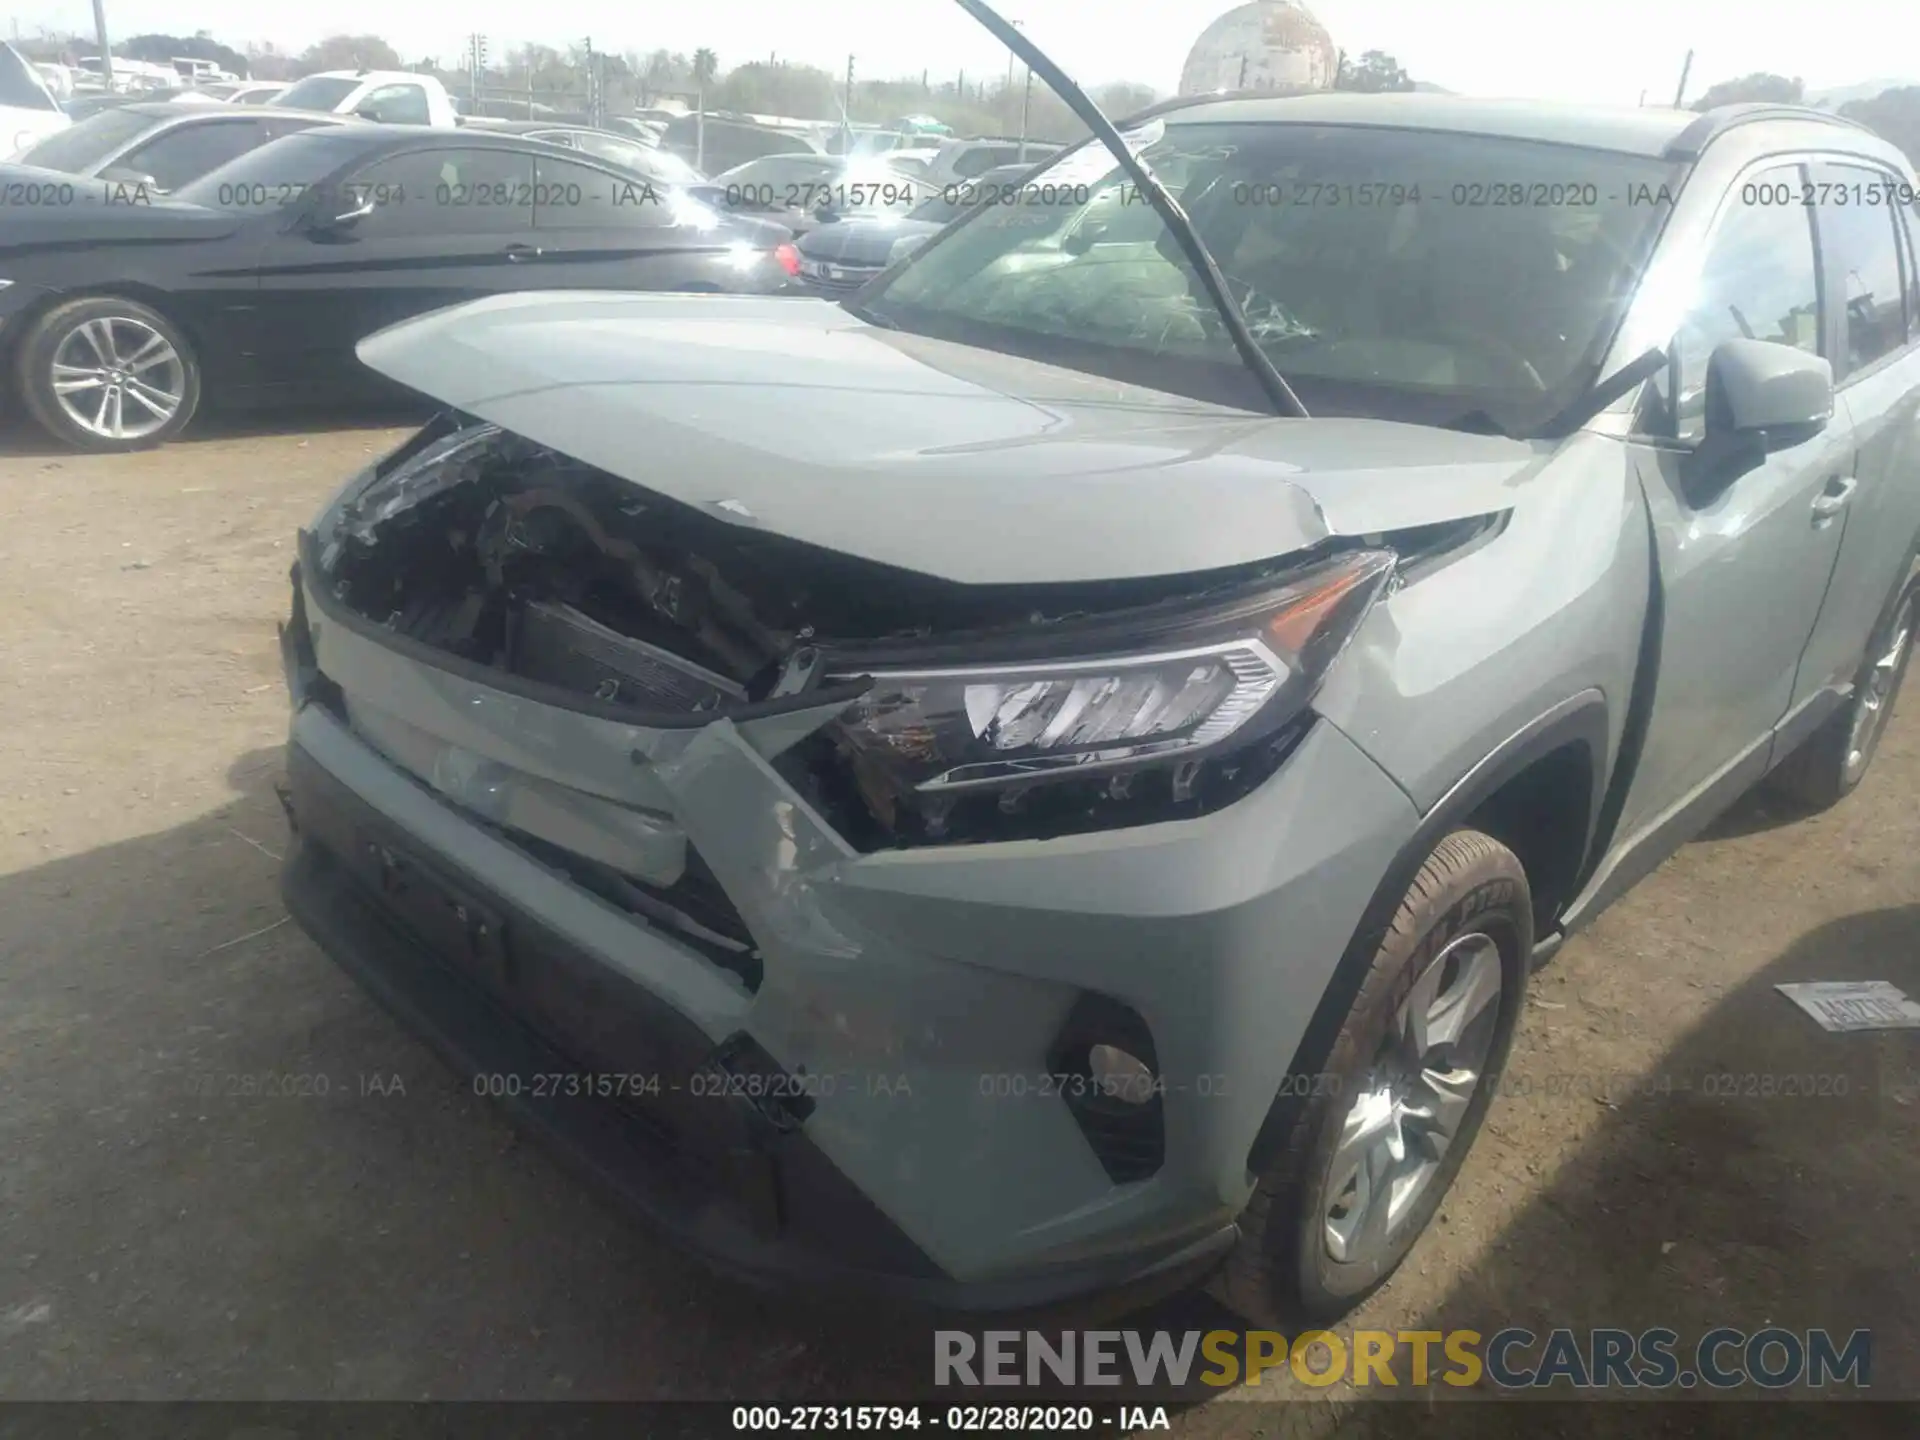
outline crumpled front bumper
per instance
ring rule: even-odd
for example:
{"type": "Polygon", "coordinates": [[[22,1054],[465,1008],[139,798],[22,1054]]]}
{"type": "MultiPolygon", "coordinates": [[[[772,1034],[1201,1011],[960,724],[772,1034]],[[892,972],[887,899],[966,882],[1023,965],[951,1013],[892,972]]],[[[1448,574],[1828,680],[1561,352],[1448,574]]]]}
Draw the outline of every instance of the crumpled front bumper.
{"type": "Polygon", "coordinates": [[[593,1166],[689,1244],[730,1269],[809,1280],[838,1275],[943,1305],[1004,1309],[1191,1271],[1222,1255],[1251,1189],[1247,1155],[1373,889],[1418,820],[1407,798],[1333,726],[1316,723],[1278,774],[1242,802],[1200,819],[1044,841],[857,853],[770,764],[770,754],[824,722],[818,713],[654,731],[517,696],[405,655],[322,614],[310,589],[287,646],[296,707],[289,747],[290,808],[298,835],[285,880],[289,909],[335,958],[472,1073],[583,1077],[539,1084],[487,1081],[502,1099],[593,1166]],[[512,840],[513,803],[528,783],[573,795],[572,818],[632,811],[695,850],[737,907],[764,959],[756,987],[669,932],[595,898],[512,840]],[[1164,1084],[1152,1160],[1114,1156],[1059,1079],[1062,1040],[1104,1012],[1139,1022],[1164,1084]],[[319,674],[336,704],[313,699],[319,674]]]}

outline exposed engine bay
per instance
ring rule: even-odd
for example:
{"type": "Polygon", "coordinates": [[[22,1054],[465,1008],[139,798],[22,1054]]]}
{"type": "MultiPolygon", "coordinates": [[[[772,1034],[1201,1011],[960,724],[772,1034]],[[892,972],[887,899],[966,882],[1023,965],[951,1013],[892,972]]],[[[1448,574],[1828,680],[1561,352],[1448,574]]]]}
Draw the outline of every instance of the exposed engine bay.
{"type": "Polygon", "coordinates": [[[823,647],[845,652],[1024,629],[1244,584],[1259,573],[1048,587],[965,586],[880,565],[713,518],[510,433],[482,425],[394,458],[408,477],[396,487],[376,483],[347,505],[327,542],[325,577],[333,595],[361,615],[414,640],[478,663],[647,712],[721,712],[795,690],[823,647]]]}
{"type": "Polygon", "coordinates": [[[1054,834],[1201,812],[1237,798],[1278,764],[1311,717],[1262,698],[1325,667],[1324,637],[1287,662],[1191,633],[1193,615],[1221,604],[1294,604],[1315,630],[1352,586],[1355,606],[1389,580],[1393,562],[1458,547],[1467,531],[1456,525],[1394,538],[1396,546],[1290,555],[1228,573],[1044,586],[966,586],[834,552],[706,514],[491,425],[460,425],[450,416],[414,437],[320,526],[317,582],[346,610],[403,638],[555,694],[575,696],[641,724],[675,724],[840,693],[848,710],[774,762],[861,848],[1054,834]],[[1182,746],[1234,709],[1290,712],[1286,725],[1246,724],[1239,748],[1182,746]],[[1320,599],[1288,588],[1290,576],[1345,568],[1320,599]],[[1071,659],[1159,648],[1150,662],[1071,659]]]}

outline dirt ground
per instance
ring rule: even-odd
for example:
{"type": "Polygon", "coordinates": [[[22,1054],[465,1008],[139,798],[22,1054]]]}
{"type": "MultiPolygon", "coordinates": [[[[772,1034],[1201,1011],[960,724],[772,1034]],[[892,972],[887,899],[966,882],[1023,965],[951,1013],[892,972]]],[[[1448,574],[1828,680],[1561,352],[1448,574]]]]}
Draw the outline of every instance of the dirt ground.
{"type": "MultiPolygon", "coordinates": [[[[402,432],[330,420],[313,430],[230,432],[133,457],[77,458],[0,429],[0,1235],[0,1396],[16,1399],[853,1398],[920,1393],[931,1382],[930,1336],[859,1306],[761,1297],[722,1281],[620,1218],[529,1144],[344,979],[282,915],[275,884],[286,828],[271,791],[287,716],[273,628],[286,607],[293,532],[332,487],[402,432]],[[327,1076],[326,1097],[256,1098],[222,1094],[221,1076],[327,1076]]],[[[1667,1326],[1690,1338],[1716,1325],[1873,1331],[1873,1394],[1920,1399],[1920,1035],[1826,1036],[1770,988],[1780,980],[1884,978],[1920,995],[1920,723],[1910,702],[1862,792],[1826,816],[1793,822],[1752,801],[1677,856],[1538,976],[1508,1085],[1437,1226],[1398,1277],[1351,1320],[1356,1328],[1667,1326]],[[1720,1076],[1846,1077],[1814,1096],[1714,1095],[1720,1076]]],[[[1180,1408],[1175,1428],[1195,1436],[1277,1434],[1292,1427],[1270,1382],[1180,1408]]],[[[1461,1434],[1573,1433],[1572,1411],[1476,1406],[1461,1434]]],[[[1581,1432],[1651,1433],[1646,1414],[1592,1402],[1578,1416],[1581,1432]]],[[[1231,1325],[1205,1300],[1182,1298],[1131,1325],[1231,1325]]],[[[1789,1411],[1741,1406],[1743,1434],[1788,1429],[1789,1411]]],[[[1398,1427],[1410,1410],[1361,1406],[1344,1424],[1398,1427]]]]}

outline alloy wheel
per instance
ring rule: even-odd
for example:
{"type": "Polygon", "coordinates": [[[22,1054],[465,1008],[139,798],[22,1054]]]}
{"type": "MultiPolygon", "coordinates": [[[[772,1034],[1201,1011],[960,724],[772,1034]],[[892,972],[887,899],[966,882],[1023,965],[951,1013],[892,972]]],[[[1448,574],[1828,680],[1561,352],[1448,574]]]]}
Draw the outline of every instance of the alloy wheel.
{"type": "Polygon", "coordinates": [[[1490,936],[1476,931],[1457,936],[1426,966],[1397,1012],[1382,1054],[1365,1077],[1346,1115],[1331,1164],[1322,1228],[1327,1254],[1338,1263],[1361,1264],[1384,1253],[1434,1181],[1479,1089],[1497,1033],[1503,973],[1500,949],[1490,936]]]}
{"type": "Polygon", "coordinates": [[[85,321],[63,336],[52,357],[51,389],[62,410],[75,425],[100,438],[119,441],[144,439],[158,432],[176,417],[187,393],[187,367],[172,343],[155,326],[127,316],[106,316],[85,321]]]}

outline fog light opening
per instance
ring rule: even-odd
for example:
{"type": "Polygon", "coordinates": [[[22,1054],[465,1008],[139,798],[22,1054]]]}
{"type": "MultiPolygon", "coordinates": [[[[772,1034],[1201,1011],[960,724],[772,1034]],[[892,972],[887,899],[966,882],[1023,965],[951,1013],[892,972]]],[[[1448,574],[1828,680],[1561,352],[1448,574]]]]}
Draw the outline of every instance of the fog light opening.
{"type": "Polygon", "coordinates": [[[1131,1105],[1144,1105],[1154,1097],[1157,1087],[1154,1072],[1146,1062],[1119,1046],[1102,1043],[1091,1046],[1088,1053],[1088,1063],[1095,1090],[1100,1096],[1118,1100],[1131,1105]]]}

